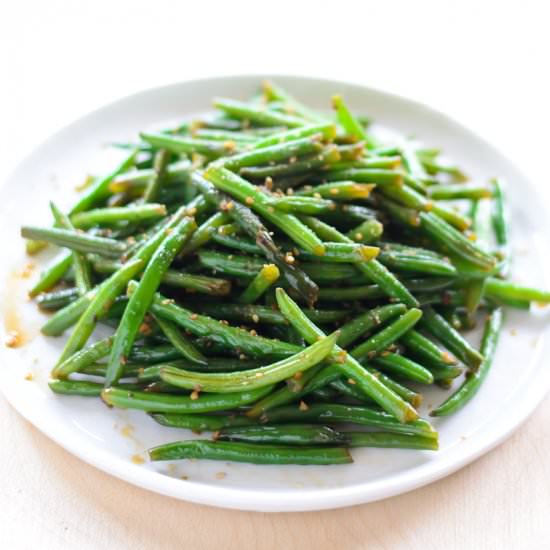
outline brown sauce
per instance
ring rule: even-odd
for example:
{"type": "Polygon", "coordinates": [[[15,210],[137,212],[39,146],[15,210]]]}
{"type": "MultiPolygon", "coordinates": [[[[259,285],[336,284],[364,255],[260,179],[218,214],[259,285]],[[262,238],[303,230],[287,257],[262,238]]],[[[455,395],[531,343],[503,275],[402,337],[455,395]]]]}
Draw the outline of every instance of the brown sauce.
{"type": "Polygon", "coordinates": [[[4,301],[4,325],[6,336],[4,342],[6,346],[14,348],[24,345],[29,339],[28,335],[24,329],[21,318],[20,309],[21,299],[21,281],[30,277],[35,266],[31,263],[27,263],[22,269],[13,271],[9,276],[5,286],[4,301]]]}

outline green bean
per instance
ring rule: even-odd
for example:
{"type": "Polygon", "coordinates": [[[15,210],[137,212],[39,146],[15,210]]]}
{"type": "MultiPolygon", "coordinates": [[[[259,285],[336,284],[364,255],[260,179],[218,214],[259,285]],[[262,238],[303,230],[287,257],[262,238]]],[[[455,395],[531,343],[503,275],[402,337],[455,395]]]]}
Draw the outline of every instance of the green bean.
{"type": "MultiPolygon", "coordinates": [[[[233,358],[221,357],[207,357],[205,363],[201,364],[184,359],[180,357],[173,360],[163,362],[149,366],[141,366],[138,376],[139,381],[161,381],[161,369],[167,366],[172,366],[176,368],[193,371],[208,373],[224,373],[255,369],[265,364],[265,361],[259,360],[245,360],[233,358]]],[[[125,375],[129,370],[125,369],[125,375]]]]}
{"type": "Polygon", "coordinates": [[[383,298],[386,294],[376,285],[366,285],[362,286],[345,288],[322,288],[319,293],[320,300],[326,302],[336,302],[358,300],[370,300],[383,298]]]}
{"type": "Polygon", "coordinates": [[[408,349],[410,352],[419,357],[429,369],[433,366],[446,367],[450,365],[455,365],[458,361],[448,352],[440,349],[430,340],[417,331],[413,329],[404,334],[400,340],[408,349]]]}
{"type": "Polygon", "coordinates": [[[80,297],[55,313],[48,320],[41,328],[42,335],[50,336],[59,336],[68,328],[76,323],[88,306],[95,294],[94,294],[93,290],[85,295],[80,297]]]}
{"type": "Polygon", "coordinates": [[[252,254],[262,254],[262,249],[252,241],[244,237],[215,233],[212,238],[215,243],[247,253],[252,254]]]}
{"type": "Polygon", "coordinates": [[[424,167],[428,172],[432,174],[441,173],[446,173],[452,175],[456,181],[461,182],[467,181],[467,177],[458,167],[454,166],[441,165],[425,156],[421,156],[421,161],[424,167]]]}
{"type": "Polygon", "coordinates": [[[205,337],[225,347],[231,351],[248,355],[254,357],[274,356],[278,358],[288,357],[301,350],[300,347],[277,340],[254,336],[245,330],[223,324],[216,320],[203,315],[196,314],[175,304],[161,295],[156,293],[150,308],[153,314],[172,321],[199,337],[205,337]]]}
{"type": "Polygon", "coordinates": [[[385,374],[367,364],[365,368],[382,383],[396,394],[409,403],[414,407],[420,406],[423,398],[422,395],[399,383],[385,374]]]}
{"type": "Polygon", "coordinates": [[[102,384],[94,382],[88,381],[62,380],[51,380],[47,383],[49,387],[54,393],[66,395],[76,395],[88,397],[99,397],[103,388],[102,384]]]}
{"type": "Polygon", "coordinates": [[[371,357],[371,355],[378,353],[386,349],[414,326],[422,318],[422,311],[418,309],[413,308],[402,315],[396,320],[376,334],[364,342],[354,348],[350,353],[359,361],[363,361],[371,357]]]}
{"type": "Polygon", "coordinates": [[[364,128],[351,112],[340,96],[335,95],[332,98],[333,107],[336,111],[338,121],[344,129],[346,133],[354,137],[355,139],[365,141],[369,149],[375,146],[374,140],[370,137],[368,135],[364,128]]]}
{"type": "MultiPolygon", "coordinates": [[[[417,301],[409,291],[388,269],[375,259],[373,260],[356,264],[356,268],[370,280],[376,283],[386,294],[410,307],[414,307],[418,305],[417,301]]],[[[352,243],[353,241],[345,235],[333,230],[332,234],[335,242],[346,243],[352,243]]]]}
{"type": "Polygon", "coordinates": [[[128,356],[144,317],[164,274],[177,254],[196,227],[195,219],[185,216],[165,238],[154,253],[144,272],[139,284],[132,293],[129,301],[116,332],[109,360],[109,364],[104,386],[109,387],[119,379],[128,356]]]}
{"type": "Polygon", "coordinates": [[[354,224],[360,223],[366,220],[376,218],[379,214],[379,212],[368,207],[351,204],[337,203],[336,209],[322,216],[323,221],[340,227],[346,225],[349,229],[354,224]]]}
{"type": "Polygon", "coordinates": [[[306,371],[300,375],[299,379],[294,378],[287,380],[287,384],[271,393],[257,402],[246,412],[246,416],[250,418],[257,418],[262,415],[265,411],[296,401],[318,389],[326,387],[327,384],[340,376],[339,371],[333,366],[327,366],[319,365],[306,371]]]}
{"type": "Polygon", "coordinates": [[[346,235],[355,242],[360,242],[364,244],[369,244],[379,239],[382,235],[384,227],[382,223],[375,219],[371,219],[363,222],[355,228],[349,231],[346,235]]]}
{"type": "MultiPolygon", "coordinates": [[[[173,269],[168,269],[163,276],[161,282],[168,286],[187,289],[201,293],[216,296],[225,296],[229,294],[231,290],[231,284],[228,280],[201,275],[189,274],[180,272],[173,269]]],[[[93,263],[94,269],[100,273],[112,273],[121,268],[122,264],[108,260],[101,259],[93,263]]]]}
{"type": "Polygon", "coordinates": [[[254,402],[272,391],[272,387],[268,386],[253,390],[247,390],[240,393],[224,394],[207,394],[198,396],[172,395],[149,393],[142,391],[128,391],[115,386],[104,388],[100,395],[107,405],[119,408],[143,410],[148,412],[169,413],[200,413],[220,411],[240,407],[254,402]]]}
{"type": "Polygon", "coordinates": [[[240,256],[232,254],[228,254],[207,250],[200,250],[197,255],[201,265],[210,269],[215,273],[219,272],[226,275],[230,275],[238,277],[255,277],[262,268],[265,263],[262,259],[249,256],[240,256]]]}
{"type": "Polygon", "coordinates": [[[336,126],[331,123],[320,123],[322,124],[305,125],[291,130],[287,130],[273,133],[255,142],[252,148],[254,149],[258,149],[299,139],[317,134],[321,134],[325,140],[330,141],[336,136],[336,126]]]}
{"type": "Polygon", "coordinates": [[[379,252],[379,247],[364,245],[352,242],[338,242],[336,243],[324,243],[325,249],[325,254],[320,257],[302,250],[298,250],[300,259],[332,263],[359,263],[367,262],[378,256],[379,252]]]}
{"type": "Polygon", "coordinates": [[[61,363],[59,362],[51,373],[53,378],[67,378],[71,373],[80,372],[86,367],[108,355],[112,347],[113,337],[111,336],[98,341],[91,345],[76,352],[61,363]]]}
{"type": "MultiPolygon", "coordinates": [[[[105,377],[107,366],[105,363],[92,363],[88,365],[81,367],[78,371],[79,374],[83,374],[91,376],[105,377]]],[[[142,364],[136,363],[127,363],[125,366],[123,376],[122,378],[138,378],[140,373],[144,368],[142,364]]],[[[141,383],[142,381],[138,379],[138,383],[142,384],[141,383]]],[[[138,388],[143,390],[143,387],[138,388]]]]}
{"type": "Polygon", "coordinates": [[[431,307],[424,308],[424,315],[420,324],[456,356],[460,359],[473,370],[477,369],[483,360],[483,356],[475,349],[440,315],[431,307]]]}
{"type": "Polygon", "coordinates": [[[336,333],[319,341],[295,355],[281,360],[275,363],[255,369],[228,373],[204,373],[189,371],[168,366],[161,368],[160,375],[162,380],[174,386],[189,389],[198,389],[205,392],[231,393],[243,391],[243,389],[254,389],[274,384],[291,377],[314,366],[324,359],[332,350],[339,334],[336,333]]]}
{"type": "Polygon", "coordinates": [[[524,286],[508,281],[492,277],[488,277],[485,286],[485,292],[493,298],[517,300],[542,303],[550,303],[550,291],[546,291],[534,288],[524,286]]]}
{"type": "Polygon", "coordinates": [[[154,317],[156,321],[164,334],[175,348],[180,352],[183,357],[196,364],[203,365],[207,363],[206,357],[184,336],[176,325],[170,321],[158,317],[154,317]]]}
{"type": "Polygon", "coordinates": [[[496,262],[495,258],[481,250],[470,241],[461,233],[432,213],[420,212],[419,217],[421,222],[421,226],[428,236],[436,242],[454,253],[458,256],[487,271],[491,269],[495,266],[496,262]]]}
{"type": "Polygon", "coordinates": [[[382,264],[376,260],[372,260],[368,262],[356,264],[358,269],[367,277],[372,281],[376,283],[383,292],[396,300],[404,303],[409,307],[413,307],[418,304],[417,300],[403,284],[382,264]]]}
{"type": "Polygon", "coordinates": [[[222,160],[224,168],[234,171],[247,167],[283,161],[312,153],[318,154],[322,151],[323,147],[320,141],[322,135],[317,134],[291,141],[264,147],[260,149],[254,149],[237,154],[222,160]]]}
{"type": "Polygon", "coordinates": [[[113,257],[118,257],[127,250],[127,244],[111,239],[105,238],[77,232],[72,230],[53,228],[41,228],[26,226],[21,228],[21,235],[26,238],[39,239],[59,246],[68,248],[74,251],[86,253],[93,253],[113,257]]]}
{"type": "Polygon", "coordinates": [[[335,163],[327,168],[329,171],[340,170],[371,168],[396,169],[401,167],[401,160],[399,156],[363,157],[364,158],[358,157],[347,160],[343,160],[335,163]]]}
{"type": "Polygon", "coordinates": [[[387,354],[381,354],[374,359],[374,364],[383,370],[392,374],[417,382],[425,384],[431,384],[434,380],[433,374],[427,369],[421,365],[403,356],[393,353],[389,353],[387,354]]]}
{"type": "MultiPolygon", "coordinates": [[[[392,414],[401,422],[410,422],[418,416],[415,410],[364,368],[352,357],[346,354],[339,346],[335,346],[335,361],[339,362],[343,374],[353,379],[364,393],[375,401],[383,408],[392,414]]],[[[276,290],[277,301],[280,309],[287,319],[305,339],[309,343],[316,341],[320,336],[324,336],[323,332],[310,321],[281,287],[276,290]]]]}
{"type": "Polygon", "coordinates": [[[52,373],[53,377],[65,376],[69,374],[62,370],[63,362],[85,345],[92,333],[100,316],[104,315],[108,310],[118,295],[126,285],[130,279],[137,275],[144,267],[144,262],[140,259],[136,259],[128,262],[111,277],[106,280],[98,287],[94,291],[94,296],[90,299],[89,304],[80,317],[71,335],[67,341],[55,367],[52,373]]]}
{"type": "Polygon", "coordinates": [[[402,147],[400,152],[400,156],[407,171],[412,177],[418,180],[423,183],[423,182],[428,175],[421,163],[418,157],[417,151],[415,151],[408,143],[402,147]]]}
{"type": "Polygon", "coordinates": [[[436,275],[442,275],[451,276],[456,275],[456,269],[451,263],[446,260],[397,252],[389,252],[382,250],[377,259],[384,265],[397,271],[410,271],[418,273],[424,273],[436,275]]]}
{"type": "Polygon", "coordinates": [[[260,107],[234,100],[222,98],[218,98],[213,101],[215,107],[221,110],[228,115],[235,118],[242,119],[265,126],[286,126],[290,128],[300,127],[305,125],[305,121],[300,118],[282,113],[277,112],[264,107],[260,107]]]}
{"type": "Polygon", "coordinates": [[[319,465],[344,464],[351,463],[352,459],[347,449],[339,447],[290,447],[282,445],[261,445],[249,443],[223,441],[191,440],[172,443],[159,446],[149,450],[149,455],[152,461],[165,460],[194,459],[199,458],[203,459],[218,460],[259,464],[282,464],[319,465]]]}
{"type": "Polygon", "coordinates": [[[113,171],[104,177],[96,180],[93,185],[88,188],[85,193],[77,202],[70,211],[70,216],[80,212],[88,210],[94,205],[108,197],[110,193],[109,186],[118,175],[124,173],[135,164],[136,157],[138,153],[137,149],[131,152],[113,171]]]}
{"type": "Polygon", "coordinates": [[[41,274],[39,281],[35,284],[29,292],[29,296],[33,297],[52,288],[61,280],[72,264],[72,252],[67,252],[55,261],[45,272],[41,274]]]}
{"type": "MultiPolygon", "coordinates": [[[[127,192],[128,191],[140,193],[144,193],[152,178],[155,177],[155,168],[145,168],[126,172],[115,177],[110,183],[108,188],[111,193],[127,192]]],[[[188,178],[192,165],[189,160],[185,159],[170,164],[166,167],[165,180],[165,184],[184,183],[188,178]]]]}
{"type": "Polygon", "coordinates": [[[364,334],[399,315],[404,314],[407,310],[405,305],[401,304],[393,304],[374,308],[362,314],[340,327],[340,335],[337,343],[344,348],[348,346],[364,334]]]}
{"type": "Polygon", "coordinates": [[[296,214],[317,215],[333,209],[334,204],[331,200],[319,199],[313,197],[295,196],[284,196],[286,197],[269,198],[267,204],[282,212],[296,214]]]}
{"type": "MultiPolygon", "coordinates": [[[[346,242],[339,231],[330,225],[319,219],[312,216],[301,215],[300,219],[305,225],[315,232],[317,236],[326,242],[334,241],[335,242],[346,242]]],[[[353,242],[350,238],[349,242],[353,242]]]]}
{"type": "Polygon", "coordinates": [[[75,214],[70,218],[76,228],[88,228],[97,225],[107,224],[108,225],[120,222],[140,222],[145,220],[149,220],[165,216],[166,214],[166,205],[150,203],[146,204],[119,207],[99,208],[75,214]]]}
{"type": "Polygon", "coordinates": [[[453,185],[434,185],[429,188],[428,195],[431,199],[438,200],[475,199],[491,198],[492,194],[490,189],[484,186],[478,185],[473,185],[455,184],[453,185]]]}
{"type": "Polygon", "coordinates": [[[260,140],[259,138],[248,133],[232,130],[225,130],[202,128],[198,128],[192,132],[192,136],[196,138],[209,140],[211,141],[234,142],[240,145],[253,145],[260,140]]]}
{"type": "MultiPolygon", "coordinates": [[[[326,115],[320,113],[304,105],[289,94],[286,90],[270,81],[262,81],[262,90],[264,95],[268,101],[278,101],[282,102],[285,108],[289,113],[293,113],[308,120],[323,122],[327,120],[326,115]]],[[[331,124],[331,134],[333,138],[336,133],[336,128],[331,124]]]]}
{"type": "Polygon", "coordinates": [[[438,450],[438,443],[437,439],[418,435],[401,434],[397,434],[381,432],[341,432],[350,439],[348,446],[352,448],[363,447],[394,448],[422,450],[430,450],[434,451],[438,450]]]}
{"type": "MultiPolygon", "coordinates": [[[[180,129],[175,130],[175,133],[183,133],[191,129],[193,125],[207,128],[228,130],[244,130],[246,125],[243,122],[227,116],[219,114],[208,115],[204,116],[191,123],[183,123],[180,129]]],[[[271,132],[271,128],[267,129],[271,132]]],[[[260,132],[260,129],[256,130],[260,132]]]]}
{"type": "Polygon", "coordinates": [[[360,403],[375,404],[370,398],[366,397],[364,393],[349,381],[345,381],[341,377],[329,383],[329,387],[319,388],[309,394],[313,396],[317,395],[317,392],[329,389],[333,389],[337,391],[336,396],[331,396],[324,401],[333,403],[338,395],[347,397],[360,403]]]}
{"type": "Polygon", "coordinates": [[[75,300],[80,294],[76,286],[71,288],[65,288],[47,293],[42,293],[37,296],[36,301],[40,309],[49,311],[50,310],[57,310],[65,306],[75,300]]]}
{"type": "Polygon", "coordinates": [[[170,344],[171,345],[158,345],[153,347],[142,345],[133,347],[130,353],[129,360],[131,362],[146,364],[153,364],[180,359],[182,357],[180,352],[170,344]]]}
{"type": "Polygon", "coordinates": [[[499,246],[504,247],[508,245],[509,238],[508,221],[508,215],[506,207],[506,199],[503,182],[498,179],[493,179],[492,183],[494,199],[494,210],[492,218],[493,227],[495,232],[496,239],[499,246]]]}
{"type": "MultiPolygon", "coordinates": [[[[90,265],[84,254],[73,250],[72,256],[76,286],[81,295],[89,291],[92,286],[91,270],[90,265]]],[[[53,214],[56,224],[63,229],[70,230],[74,230],[75,228],[69,217],[62,213],[56,205],[52,202],[50,202],[50,208],[53,214]]]]}
{"type": "Polygon", "coordinates": [[[341,170],[331,170],[323,173],[321,179],[328,182],[341,181],[353,181],[358,183],[375,184],[381,188],[387,186],[403,186],[403,174],[398,170],[371,168],[350,168],[341,170]]]}
{"type": "Polygon", "coordinates": [[[470,315],[476,312],[482,300],[485,293],[485,287],[486,279],[472,279],[467,282],[465,289],[465,306],[467,311],[470,315]]]}
{"type": "Polygon", "coordinates": [[[239,297],[238,302],[245,305],[254,303],[259,297],[265,293],[265,291],[277,281],[280,275],[279,269],[273,264],[265,264],[262,268],[239,297]]]}
{"type": "Polygon", "coordinates": [[[487,375],[491,367],[502,328],[503,320],[503,314],[502,309],[498,308],[492,311],[486,323],[480,350],[481,354],[484,358],[478,370],[467,375],[466,379],[459,389],[454,393],[441,405],[430,413],[433,416],[446,416],[455,413],[474,397],[487,375]]]}
{"type": "Polygon", "coordinates": [[[232,152],[233,147],[228,143],[221,143],[216,141],[212,141],[187,137],[170,135],[159,133],[140,133],[140,138],[155,147],[165,149],[170,152],[177,154],[186,153],[188,154],[197,153],[215,158],[226,154],[232,152]]]}
{"type": "Polygon", "coordinates": [[[257,422],[245,416],[229,415],[211,415],[189,414],[163,413],[151,413],[150,415],[155,421],[164,426],[183,429],[189,429],[197,433],[204,431],[218,431],[224,428],[236,426],[250,426],[257,422]]]}
{"type": "Polygon", "coordinates": [[[189,255],[194,252],[212,239],[217,230],[229,222],[229,217],[226,213],[218,212],[211,216],[199,226],[177,256],[182,257],[189,255]]]}
{"type": "Polygon", "coordinates": [[[356,183],[352,181],[336,181],[319,185],[299,191],[296,195],[301,196],[315,196],[319,195],[326,199],[331,199],[335,201],[348,201],[368,198],[375,186],[370,184],[356,183]]]}
{"type": "MultiPolygon", "coordinates": [[[[235,254],[225,254],[208,250],[200,250],[197,255],[201,264],[217,272],[238,277],[255,277],[265,263],[262,259],[249,256],[238,256],[235,254]]],[[[333,263],[322,263],[302,262],[300,267],[307,275],[317,282],[322,283],[331,283],[345,279],[350,279],[358,273],[352,265],[333,263]]]]}
{"type": "MultiPolygon", "coordinates": [[[[277,310],[269,306],[253,305],[227,304],[202,304],[198,305],[199,311],[215,318],[250,323],[257,323],[273,325],[286,325],[288,324],[284,316],[277,310]]],[[[345,310],[323,310],[306,308],[304,312],[311,320],[317,324],[326,324],[335,323],[345,318],[350,313],[345,310]]]]}
{"type": "Polygon", "coordinates": [[[143,196],[144,203],[152,203],[156,201],[163,186],[167,178],[167,173],[168,165],[171,159],[171,153],[165,149],[161,149],[155,153],[153,161],[153,168],[154,172],[147,184],[143,196]]]}
{"type": "MultiPolygon", "coordinates": [[[[309,173],[315,170],[324,168],[332,165],[340,159],[340,154],[337,147],[333,146],[327,146],[322,150],[313,154],[305,155],[298,157],[290,157],[286,163],[269,164],[261,166],[252,166],[241,168],[238,172],[244,177],[254,179],[263,179],[269,177],[273,179],[277,178],[277,187],[279,187],[280,179],[289,176],[296,176],[309,173]]],[[[294,188],[294,185],[289,186],[294,188]]]]}
{"type": "Polygon", "coordinates": [[[259,191],[255,186],[224,168],[212,167],[207,170],[204,176],[217,187],[235,197],[240,201],[248,204],[264,218],[275,225],[301,247],[308,251],[320,256],[324,253],[325,249],[322,242],[318,239],[314,233],[305,226],[293,215],[279,212],[272,212],[268,204],[268,197],[259,191]]]}
{"type": "Polygon", "coordinates": [[[417,295],[418,300],[421,307],[437,305],[446,306],[465,307],[465,291],[461,289],[459,290],[444,290],[441,292],[428,292],[417,295]]]}
{"type": "Polygon", "coordinates": [[[216,441],[237,441],[266,444],[297,445],[346,445],[349,440],[343,433],[337,431],[327,426],[320,426],[312,424],[283,424],[279,425],[239,426],[222,428],[215,438],[216,441]]]}
{"type": "Polygon", "coordinates": [[[464,371],[461,367],[448,365],[447,366],[431,365],[425,365],[426,369],[432,373],[433,378],[435,382],[446,381],[450,381],[455,378],[456,378],[464,373],[464,371]]]}
{"type": "Polygon", "coordinates": [[[269,262],[275,264],[283,274],[288,284],[302,296],[310,304],[316,303],[318,292],[318,287],[302,270],[286,262],[286,258],[283,256],[268,230],[254,213],[248,208],[238,203],[226,201],[222,194],[217,191],[214,186],[198,175],[194,175],[192,182],[219,208],[226,208],[233,219],[249,237],[253,238],[257,246],[261,248],[269,262]],[[229,209],[229,204],[233,205],[229,209]]]}
{"type": "Polygon", "coordinates": [[[261,422],[267,424],[289,422],[319,422],[323,424],[330,424],[349,423],[363,425],[393,433],[417,435],[437,439],[437,433],[428,421],[421,418],[405,424],[399,422],[394,417],[387,413],[363,406],[336,404],[311,404],[306,407],[300,408],[296,406],[281,407],[270,410],[261,417],[261,422]]]}

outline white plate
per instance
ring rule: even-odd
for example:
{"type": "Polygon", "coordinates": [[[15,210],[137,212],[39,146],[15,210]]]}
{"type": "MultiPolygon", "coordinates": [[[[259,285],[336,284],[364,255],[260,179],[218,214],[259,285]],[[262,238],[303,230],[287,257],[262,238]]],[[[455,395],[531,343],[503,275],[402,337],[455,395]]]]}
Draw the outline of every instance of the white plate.
{"type": "MultiPolygon", "coordinates": [[[[208,461],[184,461],[174,464],[136,464],[147,447],[188,436],[185,432],[160,427],[141,412],[109,410],[97,399],[54,396],[47,388],[48,373],[64,341],[40,337],[38,329],[44,318],[24,296],[40,268],[31,269],[30,279],[20,275],[28,261],[18,234],[21,224],[50,224],[47,203],[52,199],[67,208],[74,199],[74,188],[89,173],[112,165],[112,154],[100,146],[114,140],[131,140],[137,131],[209,109],[210,97],[219,96],[246,98],[255,90],[260,78],[245,76],[187,82],[142,92],[95,111],[51,137],[19,166],[1,189],[0,226],[3,256],[0,268],[5,291],[2,303],[4,322],[17,313],[29,341],[19,349],[1,348],[1,389],[15,408],[45,434],[90,464],[141,487],[180,499],[230,508],[267,511],[294,511],[333,508],[376,500],[417,488],[457,470],[504,440],[533,410],[550,387],[550,371],[541,359],[548,343],[544,312],[510,312],[492,371],[477,397],[453,418],[433,421],[441,436],[441,450],[437,453],[396,450],[370,449],[353,450],[354,464],[328,467],[259,466],[208,461]]],[[[528,181],[506,159],[482,139],[444,115],[409,100],[356,85],[330,81],[278,76],[276,80],[314,107],[327,108],[331,94],[342,93],[354,109],[365,112],[392,129],[421,137],[425,144],[441,147],[473,176],[483,180],[494,175],[504,176],[509,182],[513,226],[514,274],[517,280],[550,288],[543,238],[550,234],[541,201],[528,181]]],[[[426,392],[426,407],[440,403],[446,395],[441,389],[426,392]]]]}

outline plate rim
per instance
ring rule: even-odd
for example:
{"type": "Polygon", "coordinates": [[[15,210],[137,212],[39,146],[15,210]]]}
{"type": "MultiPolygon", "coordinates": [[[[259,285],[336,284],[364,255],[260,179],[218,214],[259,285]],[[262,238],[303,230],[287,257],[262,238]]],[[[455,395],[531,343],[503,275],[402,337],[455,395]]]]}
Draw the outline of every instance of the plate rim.
{"type": "MultiPolygon", "coordinates": [[[[10,404],[27,420],[53,441],[75,456],[106,473],[150,491],[195,503],[242,510],[279,512],[333,509],[389,498],[428,484],[455,472],[491,450],[513,434],[537,408],[550,388],[550,369],[543,383],[531,384],[529,401],[524,399],[514,412],[511,422],[502,415],[491,421],[491,437],[485,442],[479,443],[474,451],[469,451],[470,445],[454,448],[459,457],[430,463],[392,475],[391,480],[371,481],[343,488],[327,488],[301,491],[240,489],[189,481],[184,482],[162,474],[141,468],[88,443],[72,443],[72,438],[62,437],[67,429],[66,425],[53,427],[41,417],[37,408],[32,406],[17,390],[10,391],[11,380],[0,377],[0,389],[10,404]]],[[[93,118],[101,112],[136,98],[192,84],[204,86],[225,80],[258,81],[265,78],[299,82],[321,82],[325,85],[354,87],[369,93],[407,104],[416,110],[427,112],[471,136],[498,157],[500,162],[509,170],[518,174],[527,184],[529,194],[537,200],[537,209],[544,210],[540,191],[510,157],[469,127],[444,112],[421,101],[355,81],[272,73],[235,74],[183,80],[160,86],[149,87],[108,102],[67,123],[47,137],[19,160],[14,168],[2,180],[1,191],[29,161],[52,141],[62,138],[63,134],[93,118]]],[[[546,235],[550,235],[548,218],[543,215],[540,225],[546,235]]],[[[538,346],[533,362],[538,365],[541,360],[542,346],[538,346]]],[[[470,439],[479,438],[487,428],[484,423],[470,439]]]]}

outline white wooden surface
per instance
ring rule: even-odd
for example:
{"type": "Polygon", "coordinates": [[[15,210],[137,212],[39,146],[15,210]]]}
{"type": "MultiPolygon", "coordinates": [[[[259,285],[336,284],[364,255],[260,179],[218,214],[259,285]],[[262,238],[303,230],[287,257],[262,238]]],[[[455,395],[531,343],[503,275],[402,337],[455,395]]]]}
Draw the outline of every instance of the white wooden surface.
{"type": "MultiPolygon", "coordinates": [[[[548,65],[550,38],[547,31],[548,11],[544,2],[371,2],[216,2],[189,3],[133,0],[81,2],[58,0],[46,2],[22,0],[0,5],[0,171],[7,172],[31,148],[56,129],[92,108],[138,89],[183,79],[220,74],[260,72],[296,73],[352,80],[411,96],[451,113],[508,152],[543,189],[548,186],[548,128],[550,124],[548,65]]],[[[123,549],[219,548],[358,549],[550,549],[550,426],[550,398],[546,399],[527,423],[503,445],[455,475],[420,490],[382,502],[330,512],[270,515],[219,510],[180,502],[139,490],[97,471],[62,450],[31,427],[0,396],[0,547],[17,550],[34,548],[123,549]]]]}

